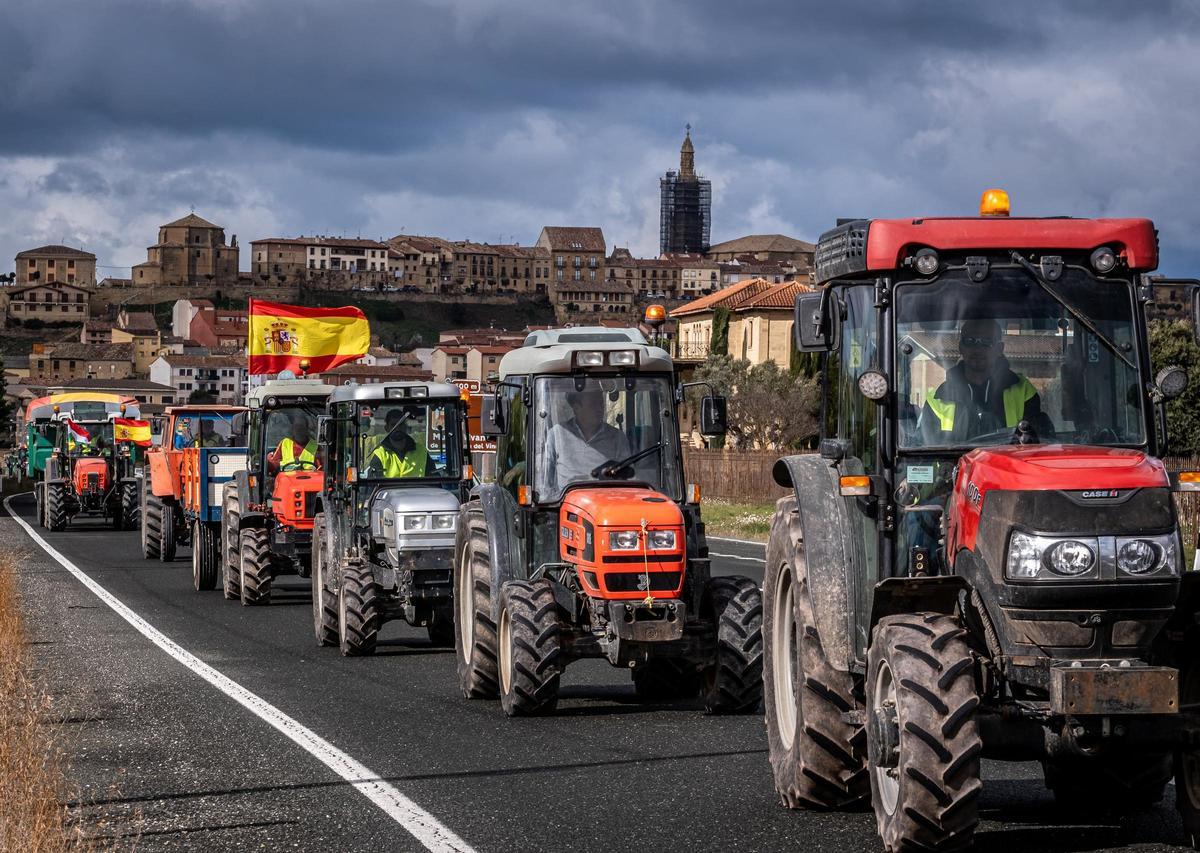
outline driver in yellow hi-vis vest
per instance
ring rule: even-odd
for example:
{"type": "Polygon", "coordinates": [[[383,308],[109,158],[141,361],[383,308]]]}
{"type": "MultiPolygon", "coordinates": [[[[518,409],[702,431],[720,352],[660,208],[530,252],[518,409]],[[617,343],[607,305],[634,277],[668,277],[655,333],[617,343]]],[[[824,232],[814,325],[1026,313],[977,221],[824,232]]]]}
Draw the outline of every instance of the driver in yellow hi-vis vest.
{"type": "Polygon", "coordinates": [[[368,457],[365,476],[394,479],[434,476],[435,466],[423,442],[411,435],[405,426],[418,415],[418,410],[411,408],[406,410],[390,409],[385,418],[385,435],[368,457]]]}
{"type": "Polygon", "coordinates": [[[300,412],[291,418],[291,435],[282,439],[275,450],[269,454],[267,458],[269,471],[274,472],[282,470],[313,470],[321,467],[317,455],[317,443],[311,436],[311,431],[308,417],[300,412]]]}
{"type": "Polygon", "coordinates": [[[920,419],[921,435],[926,446],[958,443],[1005,429],[1015,429],[1021,421],[1027,421],[1042,441],[1053,440],[1053,426],[1041,409],[1040,397],[1028,378],[1013,371],[1004,357],[1004,343],[1000,326],[994,319],[967,320],[960,329],[960,361],[948,371],[944,382],[927,397],[920,419]]]}

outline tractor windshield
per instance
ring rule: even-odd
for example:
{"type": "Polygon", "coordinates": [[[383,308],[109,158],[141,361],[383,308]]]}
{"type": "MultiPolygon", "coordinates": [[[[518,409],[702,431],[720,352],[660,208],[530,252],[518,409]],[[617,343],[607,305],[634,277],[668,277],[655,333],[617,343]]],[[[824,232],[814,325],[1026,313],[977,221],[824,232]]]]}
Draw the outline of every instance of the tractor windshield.
{"type": "Polygon", "coordinates": [[[362,405],[359,415],[369,423],[369,427],[360,430],[359,460],[363,479],[437,478],[458,480],[461,476],[461,442],[454,404],[445,401],[415,402],[412,397],[402,401],[382,401],[377,405],[362,405]]]}
{"type": "Polygon", "coordinates": [[[1129,282],[1097,279],[1081,269],[1068,267],[1053,285],[1022,269],[993,269],[985,281],[973,284],[964,275],[946,275],[933,282],[899,282],[896,291],[897,385],[901,448],[912,450],[959,448],[1027,441],[1101,445],[1140,445],[1146,441],[1132,292],[1129,282]]]}
{"type": "Polygon", "coordinates": [[[69,455],[90,456],[111,456],[114,445],[113,425],[109,420],[98,422],[86,422],[76,423],[81,431],[66,430],[69,455]]]}
{"type": "Polygon", "coordinates": [[[283,406],[268,410],[265,414],[263,432],[263,446],[267,451],[268,473],[317,470],[319,463],[316,425],[318,415],[324,410],[318,404],[303,404],[292,406],[283,406]]]}
{"type": "Polygon", "coordinates": [[[539,503],[559,500],[568,484],[619,479],[640,481],[678,501],[682,492],[676,442],[678,437],[672,382],[663,376],[629,376],[605,378],[544,377],[537,380],[535,395],[537,401],[535,446],[538,450],[534,488],[539,503]]]}
{"type": "Polygon", "coordinates": [[[215,412],[178,415],[175,420],[175,434],[172,440],[174,449],[193,447],[245,447],[245,439],[246,417],[241,413],[228,414],[215,412]]]}

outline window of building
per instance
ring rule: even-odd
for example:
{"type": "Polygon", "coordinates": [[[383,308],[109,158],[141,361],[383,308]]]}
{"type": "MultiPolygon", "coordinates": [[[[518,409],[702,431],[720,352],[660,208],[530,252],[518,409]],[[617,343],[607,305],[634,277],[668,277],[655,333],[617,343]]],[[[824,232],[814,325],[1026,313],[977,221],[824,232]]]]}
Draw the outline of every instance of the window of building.
{"type": "Polygon", "coordinates": [[[320,262],[320,269],[324,270],[325,268],[326,270],[326,262],[323,258],[320,262]]]}
{"type": "Polygon", "coordinates": [[[28,264],[28,269],[32,270],[36,269],[36,259],[29,259],[28,264]]]}
{"type": "Polygon", "coordinates": [[[314,269],[315,267],[315,262],[313,259],[309,259],[308,262],[308,268],[310,269],[314,269]]]}
{"type": "Polygon", "coordinates": [[[74,270],[76,265],[74,260],[68,260],[68,269],[70,270],[74,270]]]}
{"type": "Polygon", "coordinates": [[[56,263],[55,259],[49,259],[47,262],[47,269],[55,269],[56,263]]]}
{"type": "Polygon", "coordinates": [[[575,270],[573,274],[574,280],[579,281],[582,279],[581,270],[575,270]]]}
{"type": "Polygon", "coordinates": [[[315,247],[314,247],[309,246],[309,254],[311,255],[315,255],[315,247]]]}
{"type": "Polygon", "coordinates": [[[321,248],[321,255],[322,257],[326,256],[326,250],[325,248],[321,248]]]}
{"type": "Polygon", "coordinates": [[[556,280],[561,281],[565,278],[564,277],[563,270],[559,269],[556,272],[556,280]]]}
{"type": "Polygon", "coordinates": [[[196,249],[194,255],[197,259],[198,258],[200,257],[201,253],[199,249],[196,249]]]}

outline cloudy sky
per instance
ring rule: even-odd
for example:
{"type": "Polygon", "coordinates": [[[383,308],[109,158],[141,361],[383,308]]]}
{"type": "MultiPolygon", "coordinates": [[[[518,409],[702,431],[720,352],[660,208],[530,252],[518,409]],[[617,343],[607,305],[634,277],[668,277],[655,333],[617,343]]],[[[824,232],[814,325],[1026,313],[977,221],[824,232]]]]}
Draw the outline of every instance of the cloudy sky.
{"type": "Polygon", "coordinates": [[[459,0],[1,0],[0,10],[0,269],[9,270],[16,251],[54,241],[84,246],[98,255],[102,275],[123,275],[144,257],[159,224],[194,210],[237,235],[243,246],[262,236],[323,233],[386,237],[405,231],[484,241],[533,242],[543,224],[600,225],[609,241],[649,256],[657,252],[657,177],[676,163],[685,123],[692,123],[698,170],[714,181],[713,242],[755,232],[782,232],[812,241],[839,216],[971,214],[984,187],[1007,187],[1017,215],[1151,216],[1160,228],[1164,272],[1200,276],[1200,6],[1191,2],[1007,1],[1002,3],[756,0],[459,0]]]}

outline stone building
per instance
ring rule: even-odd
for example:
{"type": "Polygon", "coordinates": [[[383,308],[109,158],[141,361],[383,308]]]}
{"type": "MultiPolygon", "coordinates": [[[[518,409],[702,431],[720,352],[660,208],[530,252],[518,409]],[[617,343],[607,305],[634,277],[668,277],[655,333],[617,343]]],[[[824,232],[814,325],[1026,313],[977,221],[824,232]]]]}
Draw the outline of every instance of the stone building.
{"type": "Polygon", "coordinates": [[[799,270],[806,271],[812,268],[815,246],[810,243],[780,234],[750,235],[710,246],[704,253],[708,260],[723,262],[738,260],[742,262],[772,262],[787,261],[793,263],[799,270]]]}
{"type": "Polygon", "coordinates": [[[227,245],[224,229],[192,213],[160,227],[157,244],[147,248],[148,260],[132,268],[132,279],[134,286],[232,284],[237,282],[239,271],[239,250],[235,234],[227,245]]]}
{"type": "Polygon", "coordinates": [[[392,251],[389,255],[390,268],[396,283],[401,286],[416,287],[423,291],[432,293],[441,292],[450,282],[450,271],[454,258],[454,248],[451,242],[437,237],[406,235],[397,235],[389,240],[388,244],[392,251]]]}
{"type": "Polygon", "coordinates": [[[75,285],[57,281],[14,288],[7,293],[6,320],[10,322],[36,320],[48,323],[86,323],[89,318],[88,289],[75,285]]]}
{"type": "Polygon", "coordinates": [[[331,282],[350,282],[377,285],[390,282],[392,278],[389,245],[378,241],[358,238],[302,236],[296,238],[274,237],[252,241],[252,274],[264,283],[272,280],[297,281],[327,280],[331,282]]]}
{"type": "Polygon", "coordinates": [[[15,256],[15,285],[20,286],[35,283],[47,283],[60,282],[91,287],[96,286],[96,256],[89,252],[62,245],[49,245],[38,248],[22,251],[15,256]]]}
{"type": "Polygon", "coordinates": [[[711,182],[695,174],[694,147],[690,137],[690,124],[680,149],[680,167],[678,171],[668,171],[660,180],[660,254],[702,252],[708,248],[711,225],[711,182]]]}
{"type": "Polygon", "coordinates": [[[89,344],[67,342],[36,344],[30,356],[30,378],[50,383],[59,383],[81,378],[114,379],[131,378],[134,374],[134,358],[132,345],[127,343],[89,344]]]}
{"type": "Polygon", "coordinates": [[[633,308],[634,287],[622,281],[595,280],[591,281],[568,281],[555,284],[552,293],[552,302],[555,308],[556,317],[560,323],[593,324],[602,319],[619,319],[630,316],[633,308]]]}
{"type": "Polygon", "coordinates": [[[566,282],[597,282],[604,280],[606,248],[605,239],[601,228],[595,227],[568,227],[546,226],[542,230],[536,245],[549,253],[554,285],[566,282]]]}
{"type": "Polygon", "coordinates": [[[679,361],[702,361],[714,354],[726,355],[758,364],[770,361],[785,369],[790,366],[795,297],[810,288],[809,284],[793,281],[775,283],[762,279],[748,279],[679,307],[671,312],[671,317],[678,323],[675,356],[679,361]],[[715,317],[718,308],[728,311],[727,348],[723,353],[713,353],[711,344],[715,317]]]}
{"type": "Polygon", "coordinates": [[[606,280],[623,282],[631,287],[639,299],[656,299],[671,300],[680,298],[682,265],[672,258],[641,259],[633,257],[627,248],[614,247],[613,253],[606,258],[606,280]]]}

